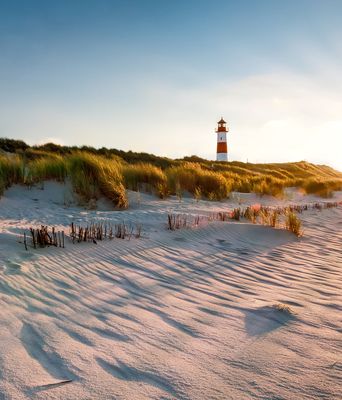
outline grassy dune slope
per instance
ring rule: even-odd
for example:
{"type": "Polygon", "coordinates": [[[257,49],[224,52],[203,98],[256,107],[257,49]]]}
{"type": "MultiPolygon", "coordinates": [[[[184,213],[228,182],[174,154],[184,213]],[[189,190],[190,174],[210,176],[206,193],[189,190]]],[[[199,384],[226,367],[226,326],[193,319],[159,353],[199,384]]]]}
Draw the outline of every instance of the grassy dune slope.
{"type": "Polygon", "coordinates": [[[237,162],[223,163],[205,160],[195,156],[174,160],[145,153],[126,152],[114,149],[83,147],[73,147],[59,146],[51,143],[41,146],[29,146],[21,141],[0,138],[0,194],[11,185],[17,183],[31,185],[49,179],[60,181],[69,178],[76,192],[85,203],[104,195],[111,200],[116,207],[124,208],[128,205],[125,189],[155,193],[162,198],[172,195],[182,196],[185,192],[190,193],[196,198],[206,198],[212,200],[220,200],[228,197],[231,191],[248,192],[281,196],[286,187],[300,187],[307,193],[330,197],[333,191],[342,189],[342,173],[324,165],[316,165],[307,162],[256,164],[237,162]]]}

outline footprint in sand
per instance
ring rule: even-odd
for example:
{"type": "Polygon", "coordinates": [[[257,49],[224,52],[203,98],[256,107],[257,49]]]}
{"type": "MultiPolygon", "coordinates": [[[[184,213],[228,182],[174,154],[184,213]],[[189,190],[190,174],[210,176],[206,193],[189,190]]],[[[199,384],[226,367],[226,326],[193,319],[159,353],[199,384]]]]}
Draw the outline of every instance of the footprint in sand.
{"type": "Polygon", "coordinates": [[[144,383],[155,387],[163,391],[167,394],[174,398],[187,398],[170,380],[166,378],[162,375],[154,372],[150,372],[142,370],[124,363],[123,361],[117,360],[115,364],[110,363],[105,360],[101,358],[97,357],[96,360],[100,367],[109,374],[118,379],[130,382],[144,383]]]}
{"type": "Polygon", "coordinates": [[[0,272],[3,272],[8,275],[13,275],[22,273],[27,271],[27,268],[26,261],[31,260],[35,258],[33,254],[27,252],[23,252],[11,259],[9,259],[5,260],[5,264],[6,265],[0,266],[0,272]]]}
{"type": "Polygon", "coordinates": [[[24,322],[21,331],[20,337],[22,344],[27,352],[34,360],[38,362],[43,369],[53,378],[61,380],[75,380],[78,378],[76,374],[74,374],[66,364],[64,360],[47,342],[47,337],[40,333],[39,330],[29,323],[24,322]]]}
{"type": "Polygon", "coordinates": [[[21,265],[16,262],[9,260],[8,259],[5,263],[4,270],[3,268],[4,273],[8,275],[12,275],[21,273],[21,265]]]}
{"type": "Polygon", "coordinates": [[[175,241],[183,243],[187,241],[187,239],[182,237],[175,237],[174,240],[175,241]]]}

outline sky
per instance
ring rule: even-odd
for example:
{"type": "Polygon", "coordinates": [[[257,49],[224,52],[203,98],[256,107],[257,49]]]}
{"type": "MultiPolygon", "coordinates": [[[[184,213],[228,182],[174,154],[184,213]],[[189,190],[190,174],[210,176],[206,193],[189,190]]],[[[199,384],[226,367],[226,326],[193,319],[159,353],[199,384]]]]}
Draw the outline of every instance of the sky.
{"type": "Polygon", "coordinates": [[[113,0],[23,0],[0,0],[0,136],[21,139],[30,144],[42,144],[50,141],[67,145],[87,145],[153,153],[161,156],[178,157],[195,155],[214,160],[216,155],[216,123],[222,116],[229,124],[228,145],[229,159],[253,162],[307,161],[327,164],[342,170],[342,0],[113,0]]]}

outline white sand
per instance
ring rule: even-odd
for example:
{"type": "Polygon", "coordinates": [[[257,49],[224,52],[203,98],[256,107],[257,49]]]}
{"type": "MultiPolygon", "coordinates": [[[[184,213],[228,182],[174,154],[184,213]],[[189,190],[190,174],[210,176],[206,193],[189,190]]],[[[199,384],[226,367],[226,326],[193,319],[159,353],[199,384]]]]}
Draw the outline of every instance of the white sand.
{"type": "MultiPolygon", "coordinates": [[[[257,202],[268,204],[287,203],[268,198],[258,199],[252,195],[236,195],[234,200],[218,203],[182,199],[159,200],[147,195],[130,193],[131,209],[120,212],[110,211],[107,202],[102,202],[100,211],[88,211],[72,205],[72,196],[69,189],[55,183],[45,183],[44,190],[15,187],[8,190],[0,200],[0,399],[274,399],[341,399],[342,361],[341,357],[342,341],[342,208],[302,213],[305,235],[299,239],[286,231],[236,222],[213,222],[203,227],[172,232],[166,230],[166,216],[168,211],[205,215],[213,211],[230,210],[240,202],[244,205],[257,202]],[[143,238],[78,244],[66,243],[67,248],[26,249],[18,241],[18,234],[25,228],[42,224],[53,225],[66,230],[71,221],[83,222],[101,220],[143,224],[143,238]],[[289,304],[295,314],[289,315],[271,307],[278,302],[289,304]],[[64,385],[46,386],[65,379],[74,380],[64,385]]],[[[316,200],[292,193],[290,201],[297,203],[316,200]]],[[[342,200],[341,192],[335,199],[342,200]]]]}

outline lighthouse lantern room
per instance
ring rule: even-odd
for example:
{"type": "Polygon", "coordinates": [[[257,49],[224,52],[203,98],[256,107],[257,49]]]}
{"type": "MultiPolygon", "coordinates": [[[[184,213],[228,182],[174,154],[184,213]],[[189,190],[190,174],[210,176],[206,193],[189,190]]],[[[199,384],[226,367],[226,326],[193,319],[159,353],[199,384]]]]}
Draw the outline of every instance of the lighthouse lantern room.
{"type": "Polygon", "coordinates": [[[217,155],[216,160],[219,161],[223,161],[227,162],[228,160],[227,147],[227,138],[226,136],[229,130],[230,129],[226,127],[226,121],[224,121],[222,117],[218,122],[218,126],[216,131],[217,135],[217,155]]]}

